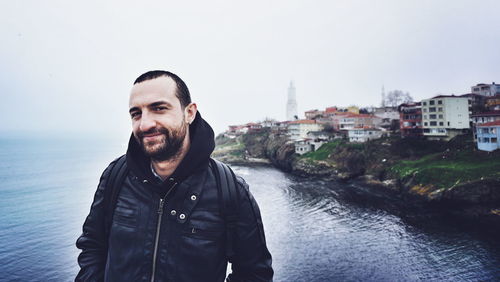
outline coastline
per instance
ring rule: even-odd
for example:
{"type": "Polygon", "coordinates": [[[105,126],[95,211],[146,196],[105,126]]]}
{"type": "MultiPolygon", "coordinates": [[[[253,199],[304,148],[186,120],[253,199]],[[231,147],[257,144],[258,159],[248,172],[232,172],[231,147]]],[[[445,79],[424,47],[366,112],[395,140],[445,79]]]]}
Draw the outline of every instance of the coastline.
{"type": "MultiPolygon", "coordinates": [[[[361,160],[354,149],[347,147],[346,151],[336,152],[342,159],[330,155],[324,160],[314,159],[314,156],[305,157],[295,154],[293,144],[279,137],[260,134],[252,136],[246,136],[237,146],[224,144],[219,146],[214,153],[214,157],[229,164],[248,166],[271,165],[287,173],[303,177],[312,177],[343,182],[349,185],[353,184],[364,189],[359,189],[361,193],[375,193],[392,201],[397,201],[401,207],[410,205],[427,210],[431,209],[463,221],[488,225],[493,229],[500,230],[500,177],[482,177],[470,180],[458,180],[449,187],[439,186],[439,181],[433,183],[431,178],[426,183],[419,178],[420,170],[401,176],[395,168],[402,162],[398,160],[391,160],[389,156],[377,164],[370,163],[361,169],[357,164],[367,160],[361,160]]],[[[450,157],[454,151],[446,148],[442,158],[450,157]]],[[[384,155],[383,148],[374,147],[375,154],[380,153],[384,155]]],[[[455,151],[466,151],[461,147],[455,151]]],[[[441,183],[443,177],[438,176],[441,183]]],[[[382,142],[386,148],[388,144],[382,142]]],[[[498,160],[495,154],[494,160],[498,160]]]]}

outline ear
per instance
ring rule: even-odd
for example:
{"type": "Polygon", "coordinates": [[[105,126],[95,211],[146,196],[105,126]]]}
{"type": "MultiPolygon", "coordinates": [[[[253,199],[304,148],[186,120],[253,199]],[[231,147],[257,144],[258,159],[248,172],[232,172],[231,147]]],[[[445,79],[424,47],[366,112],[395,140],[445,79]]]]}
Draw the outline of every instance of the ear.
{"type": "Polygon", "coordinates": [[[185,122],[191,124],[194,120],[196,116],[197,110],[197,105],[194,103],[190,103],[190,104],[186,106],[184,110],[185,122]]]}

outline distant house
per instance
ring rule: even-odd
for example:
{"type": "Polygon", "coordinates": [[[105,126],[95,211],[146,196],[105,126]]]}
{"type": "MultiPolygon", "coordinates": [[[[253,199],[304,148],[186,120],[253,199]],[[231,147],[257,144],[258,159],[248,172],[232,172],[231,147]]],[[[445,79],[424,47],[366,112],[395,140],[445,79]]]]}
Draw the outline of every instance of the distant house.
{"type": "Polygon", "coordinates": [[[349,142],[355,142],[360,143],[365,142],[369,140],[381,138],[382,136],[382,132],[380,129],[372,128],[354,128],[348,130],[348,134],[349,142]]]}
{"type": "Polygon", "coordinates": [[[474,114],[471,117],[472,122],[473,126],[474,140],[475,142],[477,138],[476,134],[477,132],[477,126],[483,124],[491,122],[500,120],[500,110],[496,111],[492,111],[474,114]]]}
{"type": "Polygon", "coordinates": [[[374,115],[383,119],[388,119],[390,120],[395,119],[399,119],[398,107],[378,107],[377,108],[373,108],[373,113],[374,115]]]}
{"type": "Polygon", "coordinates": [[[453,95],[441,95],[428,99],[421,100],[423,129],[423,134],[429,139],[440,140],[438,139],[448,140],[460,134],[462,134],[468,131],[470,127],[469,120],[469,101],[467,97],[461,97],[453,95]]]}
{"type": "Polygon", "coordinates": [[[400,117],[400,127],[401,137],[415,137],[423,135],[422,122],[422,115],[421,102],[416,102],[418,103],[413,103],[401,104],[398,108],[399,113],[400,117]]]}
{"type": "Polygon", "coordinates": [[[226,137],[233,138],[239,135],[244,134],[248,132],[248,127],[245,125],[231,125],[225,134],[226,137]]]}
{"type": "Polygon", "coordinates": [[[296,153],[301,155],[306,153],[315,151],[319,149],[322,145],[328,142],[327,140],[319,139],[307,138],[303,138],[305,139],[299,139],[294,142],[295,146],[295,151],[296,153]]]}
{"type": "Polygon", "coordinates": [[[325,112],[315,109],[314,110],[310,110],[305,112],[305,115],[306,119],[312,120],[316,120],[318,118],[324,117],[323,116],[325,112]]]}
{"type": "Polygon", "coordinates": [[[481,83],[471,87],[471,92],[477,94],[478,94],[489,97],[495,96],[500,94],[500,85],[496,84],[494,83],[496,82],[492,82],[492,84],[487,84],[481,83]]]}
{"type": "Polygon", "coordinates": [[[295,146],[295,153],[299,154],[300,155],[310,152],[312,149],[310,143],[310,139],[306,138],[304,139],[299,139],[294,142],[295,146]]]}
{"type": "Polygon", "coordinates": [[[381,119],[372,115],[364,114],[343,113],[336,116],[332,117],[333,125],[336,130],[347,130],[355,128],[372,127],[376,124],[380,124],[381,119]]]}
{"type": "Polygon", "coordinates": [[[478,125],[476,129],[477,141],[477,146],[479,150],[488,151],[493,151],[500,148],[500,121],[494,121],[478,125]]]}
{"type": "Polygon", "coordinates": [[[295,140],[307,138],[307,133],[311,131],[320,131],[323,129],[323,125],[318,123],[315,122],[317,121],[311,120],[298,120],[294,121],[290,121],[288,124],[288,129],[287,127],[288,134],[291,140],[295,140]]]}
{"type": "Polygon", "coordinates": [[[278,122],[275,120],[269,119],[267,119],[259,123],[263,128],[267,128],[267,127],[271,128],[277,124],[278,122]]]}
{"type": "Polygon", "coordinates": [[[257,123],[248,123],[244,126],[248,128],[247,132],[257,132],[261,131],[262,127],[262,125],[257,123]]]}

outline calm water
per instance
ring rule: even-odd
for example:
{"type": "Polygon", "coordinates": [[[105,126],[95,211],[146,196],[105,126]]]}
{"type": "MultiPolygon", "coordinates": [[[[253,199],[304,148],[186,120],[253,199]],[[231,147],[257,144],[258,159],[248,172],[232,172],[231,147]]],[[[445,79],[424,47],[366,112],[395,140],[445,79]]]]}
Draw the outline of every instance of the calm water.
{"type": "MultiPolygon", "coordinates": [[[[330,182],[294,178],[272,168],[264,167],[253,168],[235,167],[236,171],[246,179],[261,208],[267,238],[276,274],[274,281],[500,281],[500,238],[485,235],[479,230],[460,228],[451,222],[430,220],[427,216],[420,219],[386,209],[387,202],[360,197],[353,187],[330,182]]],[[[88,212],[99,176],[108,163],[124,151],[125,147],[119,143],[90,141],[0,140],[0,281],[71,281],[78,270],[76,259],[78,252],[74,244],[81,231],[81,226],[88,212]]]]}

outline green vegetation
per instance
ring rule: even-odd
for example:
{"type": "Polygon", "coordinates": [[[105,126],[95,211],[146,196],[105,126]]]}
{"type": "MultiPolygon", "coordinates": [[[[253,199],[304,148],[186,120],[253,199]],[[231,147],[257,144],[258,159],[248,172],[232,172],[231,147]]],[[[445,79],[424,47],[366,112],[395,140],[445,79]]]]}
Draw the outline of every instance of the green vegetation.
{"type": "Polygon", "coordinates": [[[322,145],[319,149],[313,152],[310,152],[303,155],[299,158],[309,159],[319,161],[325,160],[329,157],[331,153],[335,151],[336,148],[342,144],[342,140],[334,140],[336,141],[326,143],[322,145]]]}
{"type": "Polygon", "coordinates": [[[414,176],[416,182],[424,185],[431,184],[440,188],[448,188],[458,184],[483,178],[496,178],[500,177],[500,159],[498,154],[491,154],[468,150],[454,152],[446,151],[442,153],[437,153],[425,156],[417,160],[402,160],[390,168],[390,172],[399,178],[405,178],[414,176]]]}

